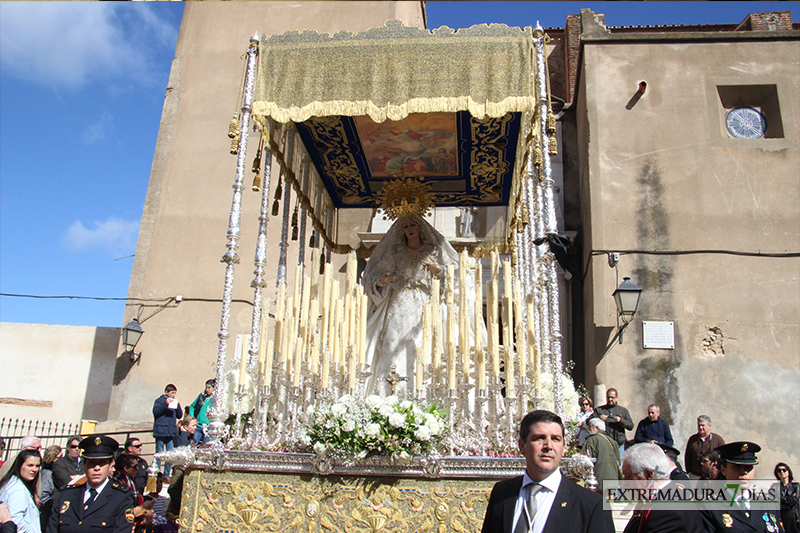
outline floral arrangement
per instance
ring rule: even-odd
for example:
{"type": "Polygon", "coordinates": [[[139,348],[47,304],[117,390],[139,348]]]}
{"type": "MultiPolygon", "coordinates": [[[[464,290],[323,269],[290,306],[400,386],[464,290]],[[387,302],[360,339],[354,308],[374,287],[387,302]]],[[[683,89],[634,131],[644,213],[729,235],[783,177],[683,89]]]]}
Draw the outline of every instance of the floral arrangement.
{"type": "Polygon", "coordinates": [[[344,395],[335,402],[316,407],[310,406],[307,411],[307,423],[298,436],[299,448],[305,451],[311,449],[315,454],[361,459],[376,455],[391,456],[401,460],[407,460],[414,456],[423,455],[435,450],[446,428],[443,417],[444,411],[434,404],[423,409],[411,400],[400,401],[395,395],[384,398],[374,395],[365,398],[348,395],[344,395]]]}

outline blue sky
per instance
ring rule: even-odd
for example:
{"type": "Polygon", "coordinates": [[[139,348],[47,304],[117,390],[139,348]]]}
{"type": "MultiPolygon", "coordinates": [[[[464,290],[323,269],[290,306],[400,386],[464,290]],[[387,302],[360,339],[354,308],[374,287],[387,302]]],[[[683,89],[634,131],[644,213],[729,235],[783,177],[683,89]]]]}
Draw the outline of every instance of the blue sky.
{"type": "MultiPolygon", "coordinates": [[[[166,87],[183,8],[183,2],[0,2],[0,293],[36,296],[73,296],[116,299],[110,300],[0,296],[0,321],[95,326],[121,326],[128,285],[166,87]]],[[[587,7],[606,14],[607,25],[740,23],[751,11],[791,10],[793,20],[800,21],[800,2],[437,2],[427,3],[428,27],[466,27],[473,24],[497,22],[520,26],[563,26],[566,15],[587,7]]]]}

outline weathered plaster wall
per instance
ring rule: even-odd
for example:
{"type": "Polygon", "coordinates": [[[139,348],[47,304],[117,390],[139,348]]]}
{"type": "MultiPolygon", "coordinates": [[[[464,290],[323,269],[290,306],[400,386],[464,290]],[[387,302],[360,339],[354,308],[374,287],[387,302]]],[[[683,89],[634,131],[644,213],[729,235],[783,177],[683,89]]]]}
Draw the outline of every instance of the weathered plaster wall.
{"type": "Polygon", "coordinates": [[[0,365],[3,375],[0,387],[0,418],[39,420],[54,422],[77,423],[81,420],[102,420],[106,418],[110,397],[110,389],[120,332],[117,328],[13,323],[2,322],[0,326],[0,365]]]}
{"type": "MultiPolygon", "coordinates": [[[[586,103],[578,124],[588,145],[583,184],[592,233],[586,236],[593,250],[720,250],[779,253],[800,251],[800,144],[797,140],[800,121],[800,64],[800,42],[787,40],[729,40],[725,42],[640,42],[584,43],[581,91],[586,103]],[[717,85],[776,85],[784,131],[784,138],[748,140],[728,139],[717,85]],[[633,97],[641,80],[647,81],[647,92],[639,99],[633,97]]],[[[597,362],[597,381],[620,390],[620,404],[629,407],[635,421],[644,418],[649,402],[660,403],[663,415],[673,426],[678,447],[682,449],[695,428],[695,417],[704,413],[712,416],[713,428],[728,440],[753,440],[765,447],[761,462],[766,476],[778,459],[798,463],[799,427],[787,421],[799,419],[800,403],[790,400],[800,392],[800,259],[700,253],[687,255],[622,254],[617,280],[604,255],[594,257],[586,289],[587,348],[597,362]],[[644,289],[637,320],[626,330],[622,346],[611,340],[616,324],[612,292],[625,275],[644,289]],[[641,320],[675,320],[675,350],[642,349],[641,320]]]]}
{"type": "MultiPolygon", "coordinates": [[[[125,355],[117,357],[109,419],[126,422],[151,421],[151,404],[169,382],[176,384],[180,401],[187,404],[202,390],[204,382],[215,374],[225,266],[219,262],[225,248],[236,160],[229,152],[228,124],[236,108],[243,67],[241,56],[255,30],[268,35],[298,28],[334,33],[342,29],[357,31],[383,25],[386,20],[398,18],[408,25],[424,26],[421,2],[335,2],[297,2],[271,2],[194,2],[186,5],[168,86],[128,296],[156,300],[182,295],[184,302],[161,309],[163,302],[148,302],[141,310],[141,323],[145,333],[136,351],[142,350],[141,363],[132,367],[125,355]]],[[[243,196],[241,237],[238,252],[242,262],[236,267],[230,325],[229,356],[237,334],[250,333],[253,291],[248,285],[253,278],[253,260],[261,195],[250,191],[249,165],[256,151],[257,135],[251,135],[248,147],[248,170],[243,196]]],[[[280,216],[271,218],[268,227],[266,298],[274,295],[280,237],[280,216]]],[[[347,217],[342,226],[349,231],[368,231],[369,217],[347,217]]],[[[293,241],[288,250],[288,265],[297,265],[298,243],[293,241]]],[[[122,324],[134,317],[138,309],[131,306],[122,324]]],[[[272,178],[271,199],[278,180],[276,172],[272,178]]],[[[309,223],[307,238],[312,235],[309,223]]]]}

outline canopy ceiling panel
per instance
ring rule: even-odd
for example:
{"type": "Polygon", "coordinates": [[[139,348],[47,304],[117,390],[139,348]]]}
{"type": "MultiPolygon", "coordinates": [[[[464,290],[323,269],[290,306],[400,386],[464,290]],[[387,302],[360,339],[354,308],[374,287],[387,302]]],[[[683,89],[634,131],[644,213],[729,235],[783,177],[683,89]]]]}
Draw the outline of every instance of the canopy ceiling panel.
{"type": "Polygon", "coordinates": [[[533,33],[530,27],[523,29],[497,24],[476,26],[456,31],[446,27],[431,31],[402,25],[401,21],[388,21],[385,26],[356,34],[344,31],[331,35],[308,31],[297,31],[261,38],[253,113],[260,121],[294,122],[307,153],[336,208],[376,207],[375,195],[387,181],[402,176],[419,177],[430,186],[435,206],[473,205],[485,206],[506,205],[514,195],[513,186],[521,171],[525,143],[531,138],[531,117],[538,102],[535,96],[533,33]]]}

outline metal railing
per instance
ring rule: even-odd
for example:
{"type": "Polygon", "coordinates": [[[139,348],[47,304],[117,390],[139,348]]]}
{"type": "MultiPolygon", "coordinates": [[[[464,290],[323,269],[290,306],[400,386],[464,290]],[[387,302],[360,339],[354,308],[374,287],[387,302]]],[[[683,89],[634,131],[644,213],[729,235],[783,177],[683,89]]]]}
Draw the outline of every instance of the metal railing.
{"type": "MultiPolygon", "coordinates": [[[[21,440],[27,436],[34,436],[39,438],[43,449],[51,445],[58,445],[65,449],[67,445],[67,438],[77,435],[81,435],[81,423],[54,422],[50,421],[22,419],[18,418],[4,417],[0,419],[0,436],[5,444],[5,448],[0,454],[0,460],[5,461],[14,459],[21,448],[21,440]]],[[[144,446],[143,450],[154,450],[154,442],[151,431],[119,431],[102,433],[116,439],[122,447],[128,438],[133,437],[139,438],[144,446]]],[[[152,452],[142,454],[144,458],[152,456],[152,452]]]]}

